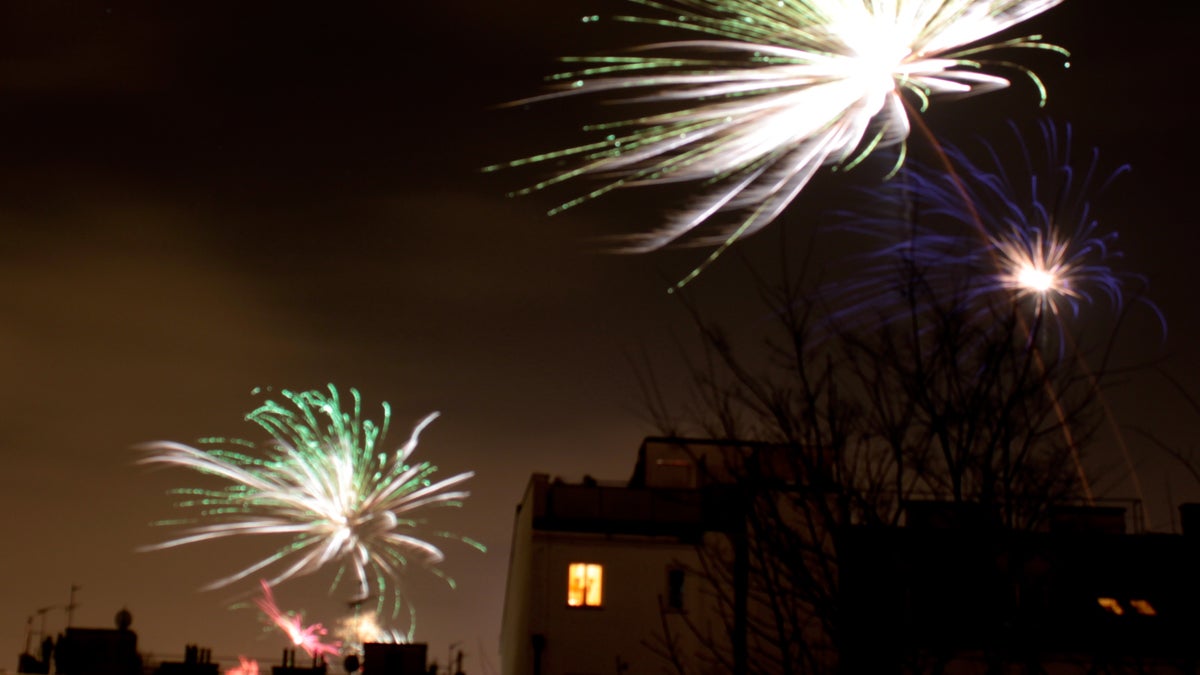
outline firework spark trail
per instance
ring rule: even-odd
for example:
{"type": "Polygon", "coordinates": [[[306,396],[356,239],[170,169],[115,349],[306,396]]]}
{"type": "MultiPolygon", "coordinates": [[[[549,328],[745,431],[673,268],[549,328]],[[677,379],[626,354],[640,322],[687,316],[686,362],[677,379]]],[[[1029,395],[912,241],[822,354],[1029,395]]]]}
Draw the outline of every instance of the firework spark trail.
{"type": "MultiPolygon", "coordinates": [[[[226,487],[175,490],[186,498],[176,505],[192,513],[188,527],[179,536],[143,550],[163,549],[236,536],[282,536],[288,540],[272,553],[237,572],[212,582],[206,588],[224,587],[270,569],[269,585],[336,566],[334,589],[346,571],[350,571],[358,587],[353,601],[360,602],[376,592],[381,609],[387,596],[394,600],[393,616],[400,611],[401,595],[393,583],[413,557],[454,586],[435,566],[446,558],[441,548],[418,536],[425,521],[415,515],[428,506],[459,506],[470,493],[452,489],[474,475],[467,471],[436,482],[430,478],[438,469],[427,461],[409,463],[422,430],[436,418],[437,412],[426,417],[416,426],[407,442],[395,451],[379,451],[390,422],[390,407],[384,402],[382,425],[362,417],[360,394],[352,389],[352,408],[344,412],[337,390],[331,385],[327,391],[281,392],[285,402],[267,401],[245,418],[270,434],[273,440],[260,445],[244,440],[215,438],[202,440],[200,448],[172,442],[149,443],[141,447],[151,453],[139,463],[182,467],[226,481],[226,487]]],[[[433,532],[434,536],[461,541],[482,551],[482,543],[445,532],[433,532]]]]}
{"type": "MultiPolygon", "coordinates": [[[[1106,176],[1098,188],[1099,152],[1094,147],[1086,166],[1073,166],[1071,126],[1061,131],[1047,121],[1041,124],[1045,165],[1034,166],[1038,153],[1030,149],[1014,124],[1010,125],[1024,162],[1021,173],[1008,172],[993,145],[983,145],[989,163],[976,162],[957,147],[941,145],[929,134],[944,168],[939,170],[911,161],[881,194],[887,212],[875,215],[850,214],[845,229],[861,232],[887,243],[866,256],[865,272],[852,283],[831,287],[831,294],[849,307],[834,313],[837,322],[874,308],[871,318],[887,323],[899,319],[912,297],[900,275],[918,273],[921,282],[954,298],[958,306],[984,320],[998,308],[1024,302],[1032,312],[1017,315],[1027,335],[1027,344],[1041,372],[1047,368],[1035,339],[1049,320],[1056,330],[1060,359],[1073,338],[1063,319],[1078,317],[1081,309],[1104,298],[1115,315],[1122,310],[1128,285],[1138,285],[1137,300],[1150,309],[1165,336],[1167,323],[1159,308],[1141,294],[1147,283],[1142,276],[1119,271],[1111,265],[1122,256],[1115,248],[1117,232],[1101,232],[1091,199],[1130,167],[1122,166],[1106,176]],[[940,228],[917,222],[920,216],[931,216],[940,228]],[[881,288],[897,290],[896,296],[880,292],[881,288]]],[[[1130,470],[1135,491],[1144,503],[1143,492],[1127,445],[1095,376],[1077,350],[1071,349],[1105,411],[1108,422],[1130,470]]],[[[1092,491],[1057,392],[1046,381],[1043,385],[1052,403],[1088,503],[1093,503],[1092,491]]]]}
{"type": "Polygon", "coordinates": [[[325,643],[322,639],[329,633],[321,623],[304,626],[302,616],[280,610],[274,598],[270,585],[264,579],[261,583],[263,596],[256,598],[255,603],[271,622],[283,632],[293,644],[314,659],[322,659],[325,655],[336,656],[341,648],[341,642],[325,643]]]}
{"type": "Polygon", "coordinates": [[[878,0],[870,3],[829,0],[633,0],[659,16],[617,16],[618,20],[698,33],[701,38],[644,45],[623,55],[566,59],[581,64],[580,69],[555,75],[556,91],[517,103],[619,91],[628,94],[625,102],[664,106],[664,112],[586,127],[604,137],[600,141],[491,166],[485,171],[569,159],[575,167],[514,194],[525,194],[585,175],[610,176],[608,183],[551,210],[551,215],[623,186],[685,182],[700,182],[702,195],[655,231],[633,237],[626,251],[649,251],[683,239],[711,220],[722,220],[719,234],[695,237],[693,243],[718,246],[704,263],[676,285],[685,285],[732,243],[767,226],[791,203],[821,166],[833,164],[849,169],[880,146],[903,145],[911,130],[905,96],[915,97],[923,111],[933,98],[950,95],[961,97],[1007,87],[1010,81],[984,68],[1012,69],[1033,79],[1044,102],[1045,88],[1032,70],[1009,61],[980,59],[981,55],[1007,48],[1031,48],[1067,52],[1035,35],[989,43],[984,41],[1059,4],[1063,0],[878,0]]]}

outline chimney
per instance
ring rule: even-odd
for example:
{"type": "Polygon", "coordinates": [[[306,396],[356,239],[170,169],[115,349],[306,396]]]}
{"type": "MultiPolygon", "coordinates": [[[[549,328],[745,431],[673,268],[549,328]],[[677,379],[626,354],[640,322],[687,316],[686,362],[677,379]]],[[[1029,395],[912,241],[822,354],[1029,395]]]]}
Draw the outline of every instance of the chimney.
{"type": "Polygon", "coordinates": [[[1182,532],[1185,536],[1195,536],[1200,534],[1200,503],[1185,503],[1178,506],[1182,532]]]}

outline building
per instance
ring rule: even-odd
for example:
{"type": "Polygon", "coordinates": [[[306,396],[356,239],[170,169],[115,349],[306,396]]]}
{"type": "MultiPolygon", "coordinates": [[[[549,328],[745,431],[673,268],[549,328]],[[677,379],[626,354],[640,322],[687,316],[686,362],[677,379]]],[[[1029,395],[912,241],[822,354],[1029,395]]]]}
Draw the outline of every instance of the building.
{"type": "Polygon", "coordinates": [[[991,527],[969,526],[952,518],[910,518],[906,528],[853,528],[845,534],[841,557],[845,672],[885,675],[892,673],[941,672],[966,674],[997,672],[1087,673],[1197,673],[1200,662],[1200,561],[1195,534],[1125,534],[1123,510],[1111,507],[1071,508],[1052,513],[1047,529],[1040,531],[1016,531],[991,527]]]}
{"type": "Polygon", "coordinates": [[[60,635],[53,649],[55,672],[61,675],[141,675],[142,663],[137,645],[138,641],[137,633],[131,630],[132,616],[128,610],[122,609],[115,616],[116,627],[112,629],[68,627],[64,634],[60,635]]]}
{"type": "Polygon", "coordinates": [[[212,661],[211,649],[200,647],[196,645],[185,645],[184,660],[179,662],[169,661],[162,661],[155,670],[155,675],[219,675],[220,671],[218,664],[212,661]]]}
{"type": "Polygon", "coordinates": [[[408,643],[404,644],[386,643],[367,643],[362,646],[364,650],[362,666],[362,675],[426,675],[431,672],[427,660],[427,645],[423,643],[408,643]]]}
{"type": "Polygon", "coordinates": [[[1038,531],[1013,531],[976,504],[904,502],[902,525],[868,527],[843,521],[823,530],[803,509],[830,503],[830,493],[808,486],[781,446],[650,438],[644,440],[629,481],[567,483],[542,474],[533,475],[516,510],[501,634],[502,675],[585,675],[674,672],[679,664],[689,673],[808,672],[826,670],[852,674],[1044,672],[1053,674],[1115,672],[1196,673],[1200,648],[1200,601],[1195,507],[1184,507],[1185,534],[1126,534],[1124,508],[1090,506],[1056,508],[1038,531]],[[747,526],[747,489],[781,506],[783,522],[800,524],[799,544],[774,550],[805,551],[808,559],[764,561],[755,537],[771,537],[759,521],[747,526]],[[764,589],[793,589],[815,582],[817,593],[796,592],[786,620],[770,616],[773,599],[764,589]],[[768,583],[758,578],[763,571],[783,577],[768,583]],[[825,602],[820,614],[804,603],[825,602]]]}
{"type": "Polygon", "coordinates": [[[704,458],[722,453],[719,444],[683,445],[667,439],[648,439],[642,446],[632,479],[615,484],[588,479],[574,485],[534,474],[516,511],[501,636],[502,674],[566,675],[655,672],[670,660],[668,634],[675,637],[680,652],[692,652],[682,621],[704,622],[717,616],[690,572],[698,563],[696,549],[707,531],[705,495],[699,488],[705,483],[704,458]]]}

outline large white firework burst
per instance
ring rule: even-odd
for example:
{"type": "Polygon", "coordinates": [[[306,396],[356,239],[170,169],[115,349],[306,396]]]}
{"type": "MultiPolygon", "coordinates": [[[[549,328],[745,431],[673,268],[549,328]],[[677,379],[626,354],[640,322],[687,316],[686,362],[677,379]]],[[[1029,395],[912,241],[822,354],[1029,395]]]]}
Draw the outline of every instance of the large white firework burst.
{"type": "Polygon", "coordinates": [[[722,227],[716,235],[697,237],[693,243],[723,247],[764,227],[778,216],[823,165],[852,166],[876,148],[901,143],[910,135],[909,101],[922,111],[933,97],[972,95],[1009,86],[1009,80],[987,70],[1013,70],[1029,75],[1045,100],[1045,89],[1033,71],[1014,63],[980,58],[1006,47],[1048,49],[1066,56],[1066,51],[1034,35],[992,42],[986,40],[1062,2],[1054,0],[630,0],[656,11],[652,17],[625,16],[617,20],[655,24],[698,34],[697,39],[648,44],[619,56],[569,58],[581,68],[554,76],[556,91],[526,101],[604,92],[621,92],[623,101],[666,106],[666,111],[588,127],[604,136],[599,141],[497,165],[487,170],[551,161],[574,160],[574,167],[515,194],[532,192],[585,174],[610,177],[599,187],[550,211],[555,213],[622,186],[696,181],[704,185],[691,204],[670,216],[662,228],[634,237],[628,248],[633,251],[653,250],[686,237],[701,225],[719,217],[722,227]]]}
{"type": "Polygon", "coordinates": [[[406,443],[391,451],[380,449],[390,421],[390,407],[384,402],[382,425],[362,417],[360,393],[352,389],[352,406],[344,412],[336,387],[327,391],[281,392],[285,402],[267,401],[245,418],[267,432],[272,440],[262,444],[237,439],[205,438],[198,447],[172,442],[155,442],[142,447],[150,452],[140,463],[183,467],[223,480],[227,485],[216,488],[187,488],[173,491],[186,497],[176,505],[191,512],[190,525],[179,536],[146,549],[161,549],[238,536],[282,536],[283,542],[270,555],[211,583],[206,588],[221,588],[255,575],[266,575],[265,584],[272,585],[328,567],[338,568],[334,586],[348,570],[357,584],[352,603],[376,595],[381,606],[388,596],[400,607],[400,593],[393,583],[412,558],[440,576],[435,565],[446,559],[443,550],[420,535],[457,539],[482,550],[482,544],[445,532],[425,532],[418,512],[429,506],[459,506],[470,493],[454,488],[474,475],[468,471],[435,482],[430,478],[438,469],[427,461],[411,462],[421,431],[437,417],[436,412],[419,421],[406,443]]]}

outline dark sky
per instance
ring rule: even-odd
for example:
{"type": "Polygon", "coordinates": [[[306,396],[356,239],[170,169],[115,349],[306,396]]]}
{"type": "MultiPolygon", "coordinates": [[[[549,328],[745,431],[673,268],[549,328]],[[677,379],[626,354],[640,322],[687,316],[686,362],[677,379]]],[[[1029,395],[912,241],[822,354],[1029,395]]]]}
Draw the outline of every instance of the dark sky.
{"type": "MultiPolygon", "coordinates": [[[[587,103],[498,109],[495,104],[536,93],[557,55],[618,48],[641,39],[623,28],[578,22],[580,16],[628,9],[616,0],[388,2],[11,0],[0,5],[0,318],[0,443],[6,552],[0,584],[0,668],[14,669],[30,614],[66,602],[69,584],[80,584],[76,624],[109,627],[114,612],[127,605],[146,652],[178,659],[188,641],[211,647],[219,658],[243,653],[276,658],[282,638],[262,631],[254,612],[226,610],[229,594],[195,589],[258,555],[257,541],[143,554],[133,550],[167,536],[148,523],[172,515],[166,490],[192,481],[184,471],[149,471],[134,465],[136,442],[252,433],[240,418],[257,403],[252,388],[358,387],[372,410],[384,399],[395,409],[393,441],[431,409],[443,412],[417,450],[449,473],[476,470],[466,508],[437,514],[437,525],[479,538],[492,548],[486,555],[451,545],[446,570],[460,582],[453,593],[419,570],[406,579],[418,605],[418,635],[440,660],[450,642],[463,642],[472,673],[495,661],[512,514],[530,473],[626,478],[641,438],[657,431],[643,414],[629,354],[648,354],[672,381],[676,338],[690,335],[685,311],[663,290],[703,256],[695,249],[626,257],[599,254],[598,236],[647,230],[668,205],[655,193],[622,195],[547,219],[551,197],[507,199],[505,193],[537,177],[536,172],[480,173],[484,165],[569,144],[593,108],[587,103]]],[[[1195,11],[1189,3],[1072,0],[1023,27],[1074,51],[1069,70],[1047,55],[1028,55],[1050,86],[1049,116],[1073,123],[1081,143],[1099,145],[1105,158],[1135,166],[1111,191],[1101,221],[1121,231],[1127,269],[1145,274],[1171,327],[1165,342],[1143,321],[1133,361],[1161,363],[1186,384],[1197,383],[1200,330],[1194,306],[1196,144],[1192,82],[1195,11]]],[[[742,262],[774,267],[780,242],[799,247],[827,208],[867,174],[819,178],[782,221],[715,266],[690,289],[696,302],[752,340],[762,323],[742,262]]],[[[1186,446],[1199,422],[1152,370],[1134,374],[1111,398],[1121,425],[1149,427],[1186,446]]],[[[1023,83],[977,100],[937,104],[926,118],[934,132],[952,140],[1003,130],[1006,119],[1035,120],[1037,96],[1023,83]]],[[[329,621],[341,610],[318,582],[280,588],[280,603],[329,621]]],[[[1165,464],[1134,438],[1143,483],[1161,499],[1168,481],[1165,464]]],[[[1175,476],[1172,499],[1196,498],[1198,488],[1175,476]]],[[[63,611],[47,612],[47,631],[63,628],[63,611]]]]}

